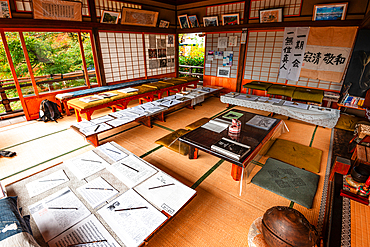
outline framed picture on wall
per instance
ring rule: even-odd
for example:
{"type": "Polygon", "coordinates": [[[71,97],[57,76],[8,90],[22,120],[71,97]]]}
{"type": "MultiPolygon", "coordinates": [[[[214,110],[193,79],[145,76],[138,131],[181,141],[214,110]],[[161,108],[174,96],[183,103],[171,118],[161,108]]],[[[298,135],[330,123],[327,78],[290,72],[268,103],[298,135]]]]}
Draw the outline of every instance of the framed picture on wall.
{"type": "Polygon", "coordinates": [[[0,1],[0,18],[11,18],[11,13],[8,0],[4,0],[6,1],[0,1]]]}
{"type": "Polygon", "coordinates": [[[187,15],[185,14],[186,15],[182,15],[178,16],[179,23],[181,28],[183,29],[184,28],[190,28],[190,25],[189,24],[187,15]]]}
{"type": "Polygon", "coordinates": [[[218,16],[211,16],[209,17],[203,17],[203,21],[204,27],[213,26],[218,26],[218,16]]]}
{"type": "Polygon", "coordinates": [[[118,12],[106,11],[104,10],[101,17],[101,23],[113,24],[117,24],[120,16],[120,13],[118,12]]]}
{"type": "Polygon", "coordinates": [[[82,21],[82,2],[65,1],[45,0],[32,0],[33,10],[33,18],[36,19],[62,20],[63,21],[82,21]]]}
{"type": "Polygon", "coordinates": [[[160,20],[159,24],[159,28],[169,28],[170,22],[169,21],[161,20],[160,20]]]}
{"type": "Polygon", "coordinates": [[[275,9],[260,10],[259,12],[259,15],[260,23],[265,23],[278,22],[282,22],[282,14],[283,16],[282,8],[277,8],[275,9]]]}
{"type": "Polygon", "coordinates": [[[131,25],[144,26],[152,27],[156,27],[157,23],[158,16],[159,12],[145,10],[126,8],[122,8],[122,15],[121,24],[131,25]]]}
{"type": "Polygon", "coordinates": [[[189,22],[190,22],[190,26],[193,28],[195,28],[199,27],[199,23],[197,19],[197,16],[195,15],[190,15],[192,16],[188,16],[189,22]]]}
{"type": "Polygon", "coordinates": [[[347,11],[348,3],[333,3],[331,4],[320,4],[314,5],[314,11],[312,19],[313,21],[330,20],[345,20],[346,13],[347,11]]]}
{"type": "Polygon", "coordinates": [[[222,15],[222,23],[224,26],[227,25],[238,25],[239,23],[239,14],[237,13],[233,14],[226,14],[222,15]]]}

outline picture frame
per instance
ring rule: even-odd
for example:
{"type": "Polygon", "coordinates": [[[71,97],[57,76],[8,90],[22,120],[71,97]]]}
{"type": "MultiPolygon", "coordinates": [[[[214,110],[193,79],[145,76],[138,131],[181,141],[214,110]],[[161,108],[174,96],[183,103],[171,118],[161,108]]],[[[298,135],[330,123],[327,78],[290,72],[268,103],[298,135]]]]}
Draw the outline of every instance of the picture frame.
{"type": "Polygon", "coordinates": [[[114,24],[118,24],[118,23],[121,13],[117,12],[107,11],[103,10],[103,12],[101,16],[101,23],[114,24]]]}
{"type": "Polygon", "coordinates": [[[159,28],[169,28],[170,22],[169,21],[161,20],[160,20],[159,24],[159,28]]]}
{"type": "Polygon", "coordinates": [[[191,28],[195,28],[199,27],[199,23],[196,15],[190,15],[192,16],[188,16],[188,18],[191,28]]]}
{"type": "Polygon", "coordinates": [[[3,0],[1,1],[0,2],[0,18],[12,18],[11,13],[10,7],[9,0],[3,0]]]}
{"type": "Polygon", "coordinates": [[[122,7],[121,24],[130,25],[143,26],[152,27],[156,27],[158,18],[158,12],[145,10],[128,8],[123,8],[122,7]]]}
{"type": "Polygon", "coordinates": [[[204,27],[214,26],[218,26],[218,16],[210,16],[208,17],[203,17],[203,23],[204,27]]]}
{"type": "Polygon", "coordinates": [[[282,8],[273,8],[275,9],[271,9],[259,10],[259,17],[260,23],[267,23],[278,22],[282,22],[283,10],[282,8]]]}
{"type": "Polygon", "coordinates": [[[239,25],[239,13],[236,13],[232,14],[223,14],[222,17],[222,24],[223,26],[228,25],[239,25]]]}
{"type": "Polygon", "coordinates": [[[65,21],[82,21],[82,2],[66,1],[58,0],[60,1],[50,0],[32,0],[33,12],[33,18],[36,19],[56,20],[65,21]]]}
{"type": "Polygon", "coordinates": [[[190,28],[190,26],[187,15],[186,14],[184,15],[179,15],[178,18],[180,26],[181,29],[188,28],[190,28]]]}
{"type": "Polygon", "coordinates": [[[314,5],[314,10],[312,19],[313,21],[332,20],[345,20],[347,10],[348,6],[348,2],[344,3],[340,3],[322,4],[318,4],[314,5]]]}

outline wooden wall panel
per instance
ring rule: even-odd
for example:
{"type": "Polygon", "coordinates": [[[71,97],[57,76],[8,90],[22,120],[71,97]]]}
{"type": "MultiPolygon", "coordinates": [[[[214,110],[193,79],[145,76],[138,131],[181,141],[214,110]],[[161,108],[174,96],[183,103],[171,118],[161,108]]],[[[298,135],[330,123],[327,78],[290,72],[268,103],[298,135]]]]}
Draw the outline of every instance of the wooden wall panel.
{"type": "Polygon", "coordinates": [[[210,85],[215,86],[219,86],[224,87],[223,93],[224,92],[235,92],[236,90],[236,78],[225,78],[213,76],[208,76],[204,75],[203,78],[203,85],[205,86],[210,85]]]}
{"type": "Polygon", "coordinates": [[[38,96],[25,97],[24,99],[26,106],[27,104],[27,108],[29,115],[29,119],[26,120],[34,120],[39,118],[39,114],[40,104],[44,99],[49,99],[47,100],[53,101],[59,104],[59,102],[55,99],[55,95],[58,93],[54,93],[56,94],[41,95],[37,97],[38,96]]]}

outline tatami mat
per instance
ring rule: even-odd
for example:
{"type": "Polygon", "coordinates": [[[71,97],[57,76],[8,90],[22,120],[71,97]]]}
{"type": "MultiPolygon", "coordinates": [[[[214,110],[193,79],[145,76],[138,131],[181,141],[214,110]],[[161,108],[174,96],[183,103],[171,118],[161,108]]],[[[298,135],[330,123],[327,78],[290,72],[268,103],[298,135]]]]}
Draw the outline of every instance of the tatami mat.
{"type": "MultiPolygon", "coordinates": [[[[115,141],[120,145],[151,163],[187,185],[196,187],[197,195],[186,207],[150,239],[148,246],[197,246],[247,246],[247,236],[250,225],[256,218],[262,216],[267,209],[273,206],[290,206],[290,201],[244,180],[242,193],[239,197],[240,183],[233,180],[231,176],[231,168],[232,164],[201,151],[198,159],[192,160],[168,149],[155,144],[156,140],[174,130],[181,128],[203,117],[211,117],[227,109],[225,104],[221,103],[218,98],[211,97],[193,110],[185,108],[172,113],[167,116],[165,122],[156,121],[152,128],[133,123],[99,135],[101,142],[115,141]]],[[[0,179],[7,178],[1,182],[5,185],[39,171],[94,148],[86,142],[84,138],[68,127],[76,121],[74,115],[66,116],[57,123],[52,122],[48,123],[33,121],[0,128],[0,149],[12,147],[8,150],[17,152],[17,156],[13,158],[0,158],[0,179]]],[[[323,150],[323,158],[321,162],[321,167],[319,185],[312,209],[307,209],[296,204],[292,206],[303,213],[312,224],[317,224],[330,140],[331,130],[293,120],[288,120],[282,116],[275,116],[284,120],[290,132],[281,135],[280,138],[296,142],[323,150]]],[[[233,108],[268,116],[268,112],[260,111],[239,107],[233,108]]],[[[110,113],[109,108],[94,112],[94,118],[110,113]]],[[[251,176],[257,173],[261,166],[256,165],[253,170],[251,176]]],[[[259,162],[264,163],[264,156],[259,162]]],[[[138,104],[135,102],[130,105],[138,104]]]]}

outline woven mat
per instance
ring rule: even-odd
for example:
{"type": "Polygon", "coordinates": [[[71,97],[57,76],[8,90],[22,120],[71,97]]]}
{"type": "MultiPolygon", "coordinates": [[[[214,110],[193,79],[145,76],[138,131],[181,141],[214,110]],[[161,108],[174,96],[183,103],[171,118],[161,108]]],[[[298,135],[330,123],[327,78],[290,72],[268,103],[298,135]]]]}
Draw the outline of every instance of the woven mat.
{"type": "Polygon", "coordinates": [[[271,158],[270,157],[262,168],[253,178],[251,182],[263,188],[275,193],[301,205],[307,208],[311,208],[314,197],[315,196],[319,179],[319,176],[313,173],[295,167],[286,163],[271,158]]]}
{"type": "Polygon", "coordinates": [[[307,146],[297,143],[281,139],[277,139],[268,151],[266,155],[267,156],[284,162],[306,170],[318,173],[320,172],[321,161],[322,155],[322,150],[307,146]]]}

